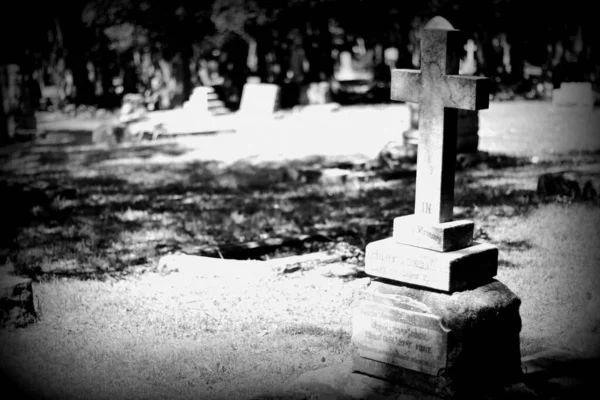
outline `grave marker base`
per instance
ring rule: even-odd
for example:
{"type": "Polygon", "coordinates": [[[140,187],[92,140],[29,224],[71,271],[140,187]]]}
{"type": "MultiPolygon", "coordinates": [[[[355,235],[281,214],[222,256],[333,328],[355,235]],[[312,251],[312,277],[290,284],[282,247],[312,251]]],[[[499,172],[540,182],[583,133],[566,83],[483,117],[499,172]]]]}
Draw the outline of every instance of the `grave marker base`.
{"type": "Polygon", "coordinates": [[[448,398],[474,390],[485,390],[491,387],[500,387],[521,378],[519,335],[522,324],[519,313],[520,299],[499,281],[493,281],[476,289],[450,294],[423,290],[404,285],[375,280],[364,290],[360,292],[360,300],[353,319],[353,332],[352,341],[355,347],[353,371],[448,398]]]}
{"type": "Polygon", "coordinates": [[[431,223],[425,220],[419,215],[414,214],[395,218],[393,228],[393,238],[398,243],[410,245],[437,251],[444,252],[461,249],[470,246],[472,242],[474,223],[468,220],[460,220],[441,223],[431,223]]]}
{"type": "Polygon", "coordinates": [[[397,243],[393,238],[388,238],[369,243],[366,248],[365,257],[365,272],[370,275],[447,292],[451,292],[473,288],[479,285],[487,283],[497,274],[498,249],[493,245],[474,242],[472,246],[449,252],[439,252],[414,246],[397,243]]]}

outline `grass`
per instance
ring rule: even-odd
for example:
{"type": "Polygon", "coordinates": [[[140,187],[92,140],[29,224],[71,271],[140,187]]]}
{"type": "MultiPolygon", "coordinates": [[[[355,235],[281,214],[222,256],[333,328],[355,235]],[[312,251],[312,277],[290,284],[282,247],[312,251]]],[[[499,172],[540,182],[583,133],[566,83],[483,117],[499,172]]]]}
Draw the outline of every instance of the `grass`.
{"type": "Polygon", "coordinates": [[[167,275],[148,274],[126,280],[88,281],[54,279],[37,286],[43,318],[38,324],[22,331],[1,333],[4,364],[13,374],[33,377],[40,391],[51,398],[192,398],[218,396],[222,398],[249,398],[276,389],[301,372],[340,361],[348,356],[352,285],[336,279],[322,277],[315,271],[292,277],[261,276],[250,272],[228,279],[185,276],[178,273],[167,275]]]}
{"type": "Polygon", "coordinates": [[[522,300],[521,311],[524,321],[522,346],[527,354],[540,347],[562,346],[590,354],[600,355],[600,249],[596,244],[600,242],[600,213],[597,207],[588,205],[571,205],[550,204],[535,210],[523,222],[521,216],[497,220],[492,241],[500,244],[500,269],[498,278],[506,283],[522,300]]]}
{"type": "MultiPolygon", "coordinates": [[[[249,398],[260,395],[283,396],[284,387],[304,372],[347,360],[350,356],[351,317],[354,293],[368,278],[349,281],[323,275],[322,268],[286,275],[277,275],[259,264],[250,264],[236,273],[213,277],[200,271],[215,266],[199,265],[166,275],[150,273],[124,279],[86,280],[55,278],[36,285],[40,299],[41,321],[23,330],[0,332],[0,345],[4,367],[30,387],[51,398],[171,398],[249,398]]],[[[522,354],[527,355],[547,347],[559,346],[599,355],[600,300],[600,249],[588,245],[599,237],[600,212],[596,206],[588,204],[548,204],[509,218],[491,218],[497,214],[492,208],[486,210],[490,216],[481,226],[500,249],[500,268],[498,278],[522,298],[522,354]]]]}
{"type": "MultiPolygon", "coordinates": [[[[0,201],[18,220],[7,224],[0,239],[4,260],[19,272],[35,276],[42,319],[35,325],[16,331],[0,330],[1,371],[44,398],[170,398],[247,398],[268,394],[276,398],[301,373],[349,359],[353,292],[365,283],[365,279],[350,280],[324,276],[321,268],[279,276],[254,263],[223,277],[200,273],[214,265],[196,266],[197,272],[162,273],[158,261],[163,254],[178,252],[213,256],[233,245],[272,238],[320,233],[333,242],[341,240],[363,248],[369,242],[391,235],[391,218],[412,212],[415,176],[408,173],[390,181],[377,174],[371,181],[354,184],[324,184],[293,181],[285,170],[291,165],[255,165],[239,163],[225,167],[215,163],[154,164],[141,162],[118,163],[119,153],[110,156],[92,151],[72,157],[45,157],[46,162],[18,170],[5,170],[0,201]]],[[[522,352],[525,356],[545,347],[560,346],[590,352],[598,350],[600,304],[599,249],[594,245],[599,239],[600,214],[597,202],[540,203],[532,200],[537,177],[549,167],[506,159],[496,166],[490,159],[457,172],[456,217],[476,220],[476,238],[500,246],[499,278],[522,298],[522,352]]],[[[290,249],[283,248],[262,258],[309,252],[324,246],[309,243],[290,249]]],[[[179,153],[173,147],[144,150],[139,157],[144,160],[150,151],[179,153]]],[[[577,160],[560,160],[561,169],[577,164],[577,160]]]]}

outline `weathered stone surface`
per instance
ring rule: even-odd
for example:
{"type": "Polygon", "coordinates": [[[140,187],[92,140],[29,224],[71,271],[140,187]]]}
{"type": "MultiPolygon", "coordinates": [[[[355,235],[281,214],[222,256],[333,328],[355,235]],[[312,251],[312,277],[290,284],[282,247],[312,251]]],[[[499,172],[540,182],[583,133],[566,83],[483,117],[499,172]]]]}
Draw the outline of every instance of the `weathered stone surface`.
{"type": "Polygon", "coordinates": [[[472,288],[489,282],[497,273],[498,251],[496,247],[488,244],[476,243],[469,247],[449,252],[438,252],[413,246],[396,243],[393,238],[387,238],[367,244],[365,262],[365,272],[371,275],[448,292],[472,288]]]}
{"type": "Polygon", "coordinates": [[[441,223],[432,223],[428,220],[424,220],[418,215],[415,214],[411,215],[394,218],[393,237],[396,242],[442,252],[457,250],[470,246],[472,242],[474,226],[474,222],[467,220],[460,220],[441,223]]]}
{"type": "MultiPolygon", "coordinates": [[[[421,50],[421,71],[396,69],[392,73],[391,100],[420,103],[420,115],[419,120],[420,132],[417,162],[417,183],[415,203],[415,214],[422,214],[433,222],[444,222],[451,221],[454,198],[454,173],[458,119],[458,108],[474,111],[487,108],[489,104],[489,82],[486,78],[458,75],[459,65],[459,47],[461,43],[460,32],[449,28],[450,24],[446,23],[443,29],[424,29],[422,33],[421,50]]],[[[436,23],[430,26],[441,26],[436,23]]]]}
{"type": "Polygon", "coordinates": [[[394,308],[376,301],[363,300],[355,311],[355,315],[353,319],[353,343],[359,346],[359,354],[363,357],[401,366],[435,376],[438,372],[446,366],[448,336],[438,316],[410,310],[394,308]]]}
{"type": "Polygon", "coordinates": [[[6,267],[0,268],[0,326],[5,327],[24,327],[36,321],[37,319],[37,313],[35,307],[32,279],[13,275],[6,267]]]}
{"type": "Polygon", "coordinates": [[[409,387],[391,383],[387,381],[357,373],[352,373],[352,362],[347,362],[317,370],[304,373],[291,385],[291,391],[302,394],[307,398],[328,399],[369,399],[377,400],[381,399],[414,400],[437,400],[441,398],[409,387]]]}
{"type": "Polygon", "coordinates": [[[431,392],[440,396],[449,397],[472,390],[482,390],[488,386],[502,386],[521,377],[519,335],[521,324],[519,313],[520,299],[503,284],[495,281],[471,290],[451,294],[434,292],[376,280],[360,294],[360,302],[355,312],[352,341],[358,350],[352,370],[431,392]],[[430,351],[410,351],[418,346],[431,347],[430,351]],[[420,357],[422,366],[427,364],[427,369],[413,367],[420,357]],[[403,355],[413,358],[407,360],[403,355]]]}
{"type": "MultiPolygon", "coordinates": [[[[477,111],[464,110],[460,109],[458,112],[457,129],[456,146],[456,153],[472,153],[477,152],[479,141],[478,131],[479,127],[479,119],[477,111]]],[[[403,132],[403,136],[404,144],[410,147],[414,147],[418,146],[420,133],[418,121],[419,119],[419,104],[413,103],[409,103],[409,109],[411,114],[410,127],[407,131],[403,132]]]]}

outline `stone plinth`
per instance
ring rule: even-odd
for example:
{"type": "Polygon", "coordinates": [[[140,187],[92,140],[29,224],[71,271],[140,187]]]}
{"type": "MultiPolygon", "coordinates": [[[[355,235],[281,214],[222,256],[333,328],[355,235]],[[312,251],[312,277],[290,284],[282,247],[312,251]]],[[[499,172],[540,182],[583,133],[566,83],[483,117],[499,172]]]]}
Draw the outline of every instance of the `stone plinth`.
{"type": "Polygon", "coordinates": [[[456,250],[470,246],[472,242],[474,222],[466,220],[461,220],[442,223],[431,223],[427,221],[423,221],[417,214],[394,218],[393,237],[396,242],[424,248],[441,252],[456,250]]]}
{"type": "Polygon", "coordinates": [[[497,273],[498,250],[495,246],[476,242],[471,247],[449,252],[439,252],[404,244],[399,244],[392,238],[388,238],[369,243],[366,248],[365,263],[365,272],[370,275],[447,292],[452,292],[472,288],[489,282],[497,273]]]}
{"type": "Polygon", "coordinates": [[[357,355],[354,359],[353,371],[446,397],[450,397],[473,390],[486,390],[490,387],[505,385],[521,376],[519,337],[522,322],[519,315],[520,299],[500,282],[494,281],[474,289],[451,294],[434,292],[377,280],[361,293],[361,299],[354,313],[352,342],[356,347],[357,355]]]}

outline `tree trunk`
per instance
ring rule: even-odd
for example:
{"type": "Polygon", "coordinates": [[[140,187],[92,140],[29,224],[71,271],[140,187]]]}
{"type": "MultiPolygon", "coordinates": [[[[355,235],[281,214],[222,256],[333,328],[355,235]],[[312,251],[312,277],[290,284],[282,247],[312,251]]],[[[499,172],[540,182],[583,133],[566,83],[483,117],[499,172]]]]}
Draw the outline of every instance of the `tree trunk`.
{"type": "Polygon", "coordinates": [[[524,62],[525,58],[523,42],[523,32],[516,31],[518,32],[512,32],[512,35],[509,36],[510,50],[510,66],[511,70],[509,75],[511,83],[519,83],[523,81],[524,75],[524,62]]]}
{"type": "Polygon", "coordinates": [[[95,103],[95,97],[94,84],[89,80],[87,66],[87,61],[85,57],[81,55],[69,57],[69,65],[73,75],[73,82],[76,89],[76,95],[75,99],[76,103],[89,105],[95,103]]]}
{"type": "Polygon", "coordinates": [[[192,76],[191,72],[190,67],[192,56],[191,46],[182,49],[181,55],[182,71],[182,77],[181,75],[182,83],[182,93],[183,101],[187,101],[190,97],[193,89],[192,84],[192,76]]]}
{"type": "Polygon", "coordinates": [[[6,73],[4,65],[0,65],[0,144],[4,144],[9,142],[10,138],[8,128],[8,118],[7,111],[5,108],[5,92],[7,91],[5,79],[5,73],[6,73]]]}

